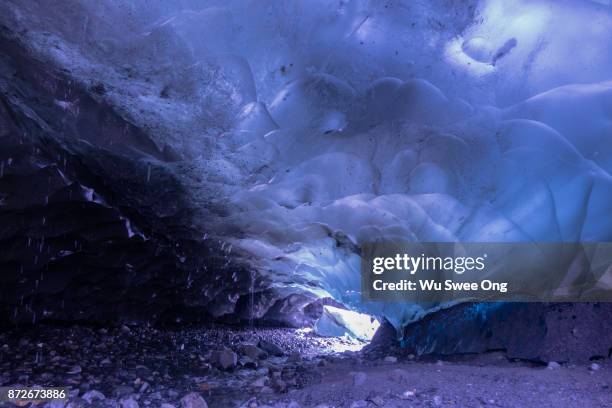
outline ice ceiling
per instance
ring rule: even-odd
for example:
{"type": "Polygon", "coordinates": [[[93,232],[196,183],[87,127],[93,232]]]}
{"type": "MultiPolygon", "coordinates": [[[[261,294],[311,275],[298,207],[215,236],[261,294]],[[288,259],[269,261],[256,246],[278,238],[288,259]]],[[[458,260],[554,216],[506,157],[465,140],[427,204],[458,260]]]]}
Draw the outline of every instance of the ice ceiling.
{"type": "Polygon", "coordinates": [[[479,0],[392,1],[340,0],[279,1],[252,0],[222,1],[80,1],[77,5],[13,0],[12,18],[38,30],[42,50],[83,80],[101,81],[109,91],[106,97],[150,132],[158,146],[177,158],[172,163],[145,157],[150,166],[170,167],[191,191],[193,202],[204,210],[220,207],[211,229],[232,256],[243,258],[255,271],[271,278],[280,292],[306,291],[333,298],[359,310],[387,317],[396,325],[413,320],[437,305],[365,304],[360,302],[359,244],[368,241],[606,241],[612,239],[612,16],[610,1],[479,0]]]}

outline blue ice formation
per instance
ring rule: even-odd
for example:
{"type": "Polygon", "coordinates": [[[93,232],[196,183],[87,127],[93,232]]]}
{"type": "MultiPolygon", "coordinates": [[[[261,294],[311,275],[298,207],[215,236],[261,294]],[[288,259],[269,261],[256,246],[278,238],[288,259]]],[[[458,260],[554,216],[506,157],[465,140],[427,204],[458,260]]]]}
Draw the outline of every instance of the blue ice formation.
{"type": "Polygon", "coordinates": [[[79,3],[92,19],[67,23],[66,31],[46,39],[64,38],[46,51],[82,77],[105,77],[113,101],[156,132],[160,145],[168,143],[187,165],[176,172],[187,171],[195,203],[211,200],[193,179],[215,186],[225,209],[216,226],[219,234],[260,273],[269,277],[279,291],[307,291],[320,296],[330,296],[355,309],[386,317],[397,327],[420,317],[439,304],[363,304],[360,299],[359,244],[374,241],[604,241],[612,239],[612,41],[612,7],[609,0],[520,0],[416,1],[322,0],[300,1],[250,0],[148,2],[147,0],[79,3]],[[127,65],[131,71],[128,83],[122,70],[127,65]],[[104,21],[123,21],[107,28],[104,21]]]}

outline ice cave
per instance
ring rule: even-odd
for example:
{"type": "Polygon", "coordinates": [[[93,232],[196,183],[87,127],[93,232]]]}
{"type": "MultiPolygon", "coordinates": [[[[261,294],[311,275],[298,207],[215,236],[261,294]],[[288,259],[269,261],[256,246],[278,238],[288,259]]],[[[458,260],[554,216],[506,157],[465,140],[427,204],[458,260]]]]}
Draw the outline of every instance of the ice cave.
{"type": "MultiPolygon", "coordinates": [[[[1,393],[16,387],[67,387],[64,400],[28,402],[51,408],[104,407],[136,408],[277,407],[612,407],[612,296],[608,302],[374,302],[362,297],[362,245],[376,242],[595,243],[612,240],[612,0],[2,0],[0,8],[0,406],[24,406],[1,393]]],[[[612,268],[591,283],[612,293],[612,268]]]]}

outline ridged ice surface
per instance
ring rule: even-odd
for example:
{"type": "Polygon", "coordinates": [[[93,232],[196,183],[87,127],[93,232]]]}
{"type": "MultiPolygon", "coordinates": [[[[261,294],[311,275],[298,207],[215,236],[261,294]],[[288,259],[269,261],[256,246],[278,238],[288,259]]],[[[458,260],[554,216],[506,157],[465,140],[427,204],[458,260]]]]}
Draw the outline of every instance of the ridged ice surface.
{"type": "Polygon", "coordinates": [[[38,1],[8,1],[8,18],[33,28],[41,49],[85,81],[101,81],[109,91],[106,97],[150,133],[158,148],[172,153],[183,166],[176,169],[190,189],[195,205],[220,207],[214,232],[232,245],[233,251],[282,291],[307,291],[333,298],[362,311],[385,316],[397,325],[412,321],[437,304],[361,304],[358,245],[370,241],[604,241],[612,239],[612,44],[612,6],[606,1],[499,0],[437,1],[176,1],[118,1],[82,2],[70,11],[38,1]]]}

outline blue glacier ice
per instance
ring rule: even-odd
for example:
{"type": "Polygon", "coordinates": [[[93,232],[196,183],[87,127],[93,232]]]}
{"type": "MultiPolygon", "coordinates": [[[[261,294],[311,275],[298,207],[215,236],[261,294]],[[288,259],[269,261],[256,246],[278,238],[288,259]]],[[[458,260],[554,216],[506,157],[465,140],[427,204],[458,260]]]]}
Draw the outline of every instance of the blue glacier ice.
{"type": "MultiPolygon", "coordinates": [[[[78,3],[93,17],[86,27],[82,21],[48,37],[60,45],[47,51],[71,70],[86,77],[101,76],[110,84],[109,98],[156,131],[160,144],[169,144],[190,168],[187,178],[196,174],[219,190],[225,211],[216,224],[217,231],[253,268],[272,279],[279,290],[300,291],[333,298],[358,311],[385,317],[399,327],[442,305],[361,302],[359,244],[374,241],[450,241],[506,242],[606,241],[612,239],[612,11],[610,1],[566,0],[524,0],[412,1],[324,0],[298,1],[251,0],[149,2],[142,0],[118,0],[78,3]],[[128,67],[134,73],[128,87],[119,66],[128,67]],[[101,23],[110,19],[124,22],[112,28],[101,23]],[[81,39],[69,34],[81,29],[81,39]]],[[[208,197],[194,186],[194,202],[204,204],[208,197]]]]}

